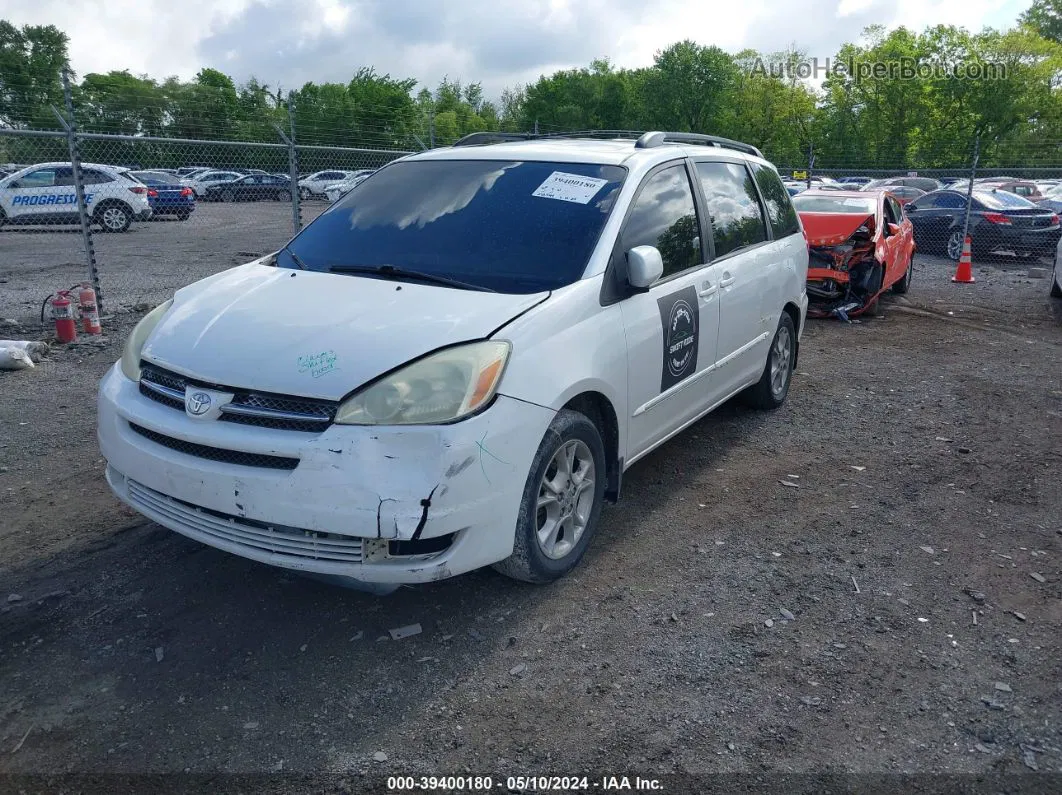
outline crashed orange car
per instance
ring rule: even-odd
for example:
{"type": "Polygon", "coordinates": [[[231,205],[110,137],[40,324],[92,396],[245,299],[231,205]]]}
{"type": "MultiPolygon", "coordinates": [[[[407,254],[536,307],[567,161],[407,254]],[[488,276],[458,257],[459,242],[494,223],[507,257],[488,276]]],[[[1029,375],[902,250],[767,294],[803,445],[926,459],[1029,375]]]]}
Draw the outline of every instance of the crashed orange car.
{"type": "Polygon", "coordinates": [[[809,189],[792,198],[802,222],[809,247],[809,266],[807,279],[808,317],[834,316],[846,320],[873,308],[884,291],[891,288],[895,293],[907,293],[911,283],[912,259],[915,248],[913,228],[896,197],[885,191],[845,191],[809,189]]]}

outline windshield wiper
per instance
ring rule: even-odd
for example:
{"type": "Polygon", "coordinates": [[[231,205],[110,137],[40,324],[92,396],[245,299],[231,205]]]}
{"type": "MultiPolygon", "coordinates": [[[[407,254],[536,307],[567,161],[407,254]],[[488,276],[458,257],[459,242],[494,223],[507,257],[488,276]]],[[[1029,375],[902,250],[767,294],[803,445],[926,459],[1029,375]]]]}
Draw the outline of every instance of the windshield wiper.
{"type": "Polygon", "coordinates": [[[286,251],[299,268],[303,270],[307,270],[308,268],[298,255],[296,255],[288,246],[282,247],[282,251],[286,251]]]}
{"type": "Polygon", "coordinates": [[[403,279],[418,280],[436,284],[470,290],[490,292],[497,292],[493,289],[483,286],[469,283],[443,276],[396,267],[392,265],[369,266],[335,264],[328,268],[329,272],[348,274],[363,274],[377,276],[392,279],[403,279]]]}

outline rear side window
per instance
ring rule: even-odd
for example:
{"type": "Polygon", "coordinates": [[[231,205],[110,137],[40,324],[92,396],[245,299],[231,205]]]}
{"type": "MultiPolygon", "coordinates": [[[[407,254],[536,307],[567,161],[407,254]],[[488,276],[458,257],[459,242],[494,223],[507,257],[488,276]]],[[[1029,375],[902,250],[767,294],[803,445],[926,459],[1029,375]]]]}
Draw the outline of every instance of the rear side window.
{"type": "Polygon", "coordinates": [[[650,176],[643,185],[626,221],[622,237],[623,251],[642,245],[654,246],[660,251],[664,267],[663,278],[703,263],[698,223],[692,190],[685,166],[680,164],[663,169],[650,176]]]}
{"type": "Polygon", "coordinates": [[[766,228],[763,213],[751,175],[743,165],[726,162],[699,162],[697,170],[712,223],[716,257],[720,257],[742,248],[760,243],[767,239],[766,228]]]}
{"type": "Polygon", "coordinates": [[[796,213],[788,192],[783,185],[777,173],[771,168],[758,164],[752,164],[753,173],[766,206],[767,214],[772,230],[774,238],[778,239],[800,232],[796,213]]]}
{"type": "MultiPolygon", "coordinates": [[[[93,169],[82,169],[83,184],[89,185],[94,184],[101,184],[113,181],[110,176],[100,171],[93,169]]],[[[136,181],[134,178],[127,176],[126,172],[122,172],[122,176],[131,181],[136,181]]]]}
{"type": "Polygon", "coordinates": [[[20,178],[17,182],[17,188],[34,188],[51,187],[55,185],[55,169],[51,168],[41,169],[29,173],[20,178]]]}

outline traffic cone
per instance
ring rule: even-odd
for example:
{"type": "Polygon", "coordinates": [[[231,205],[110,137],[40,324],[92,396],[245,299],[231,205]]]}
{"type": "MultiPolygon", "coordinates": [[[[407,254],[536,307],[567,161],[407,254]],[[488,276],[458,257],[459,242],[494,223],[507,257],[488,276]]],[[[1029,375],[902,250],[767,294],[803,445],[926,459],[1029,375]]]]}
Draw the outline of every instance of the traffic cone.
{"type": "Polygon", "coordinates": [[[952,281],[958,283],[974,283],[975,280],[972,274],[971,246],[971,239],[969,235],[966,235],[964,240],[963,249],[954,275],[952,281]]]}

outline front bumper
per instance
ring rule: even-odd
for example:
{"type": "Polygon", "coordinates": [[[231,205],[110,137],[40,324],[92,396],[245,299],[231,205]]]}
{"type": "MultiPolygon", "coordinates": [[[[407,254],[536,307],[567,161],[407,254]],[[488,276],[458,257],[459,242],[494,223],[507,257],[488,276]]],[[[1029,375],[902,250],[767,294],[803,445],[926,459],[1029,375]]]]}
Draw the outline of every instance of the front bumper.
{"type": "Polygon", "coordinates": [[[99,443],[108,465],[107,479],[118,498],[159,524],[214,547],[272,565],[367,583],[418,583],[442,579],[503,560],[511,554],[520,502],[532,459],[555,412],[501,395],[487,411],[461,422],[443,426],[367,427],[334,425],[319,434],[199,420],[148,398],[114,366],[102,380],[99,395],[99,443]],[[211,460],[158,443],[135,431],[131,424],[179,442],[241,452],[299,459],[294,469],[280,470],[211,460]],[[449,540],[442,551],[419,554],[413,541],[449,540]]]}

